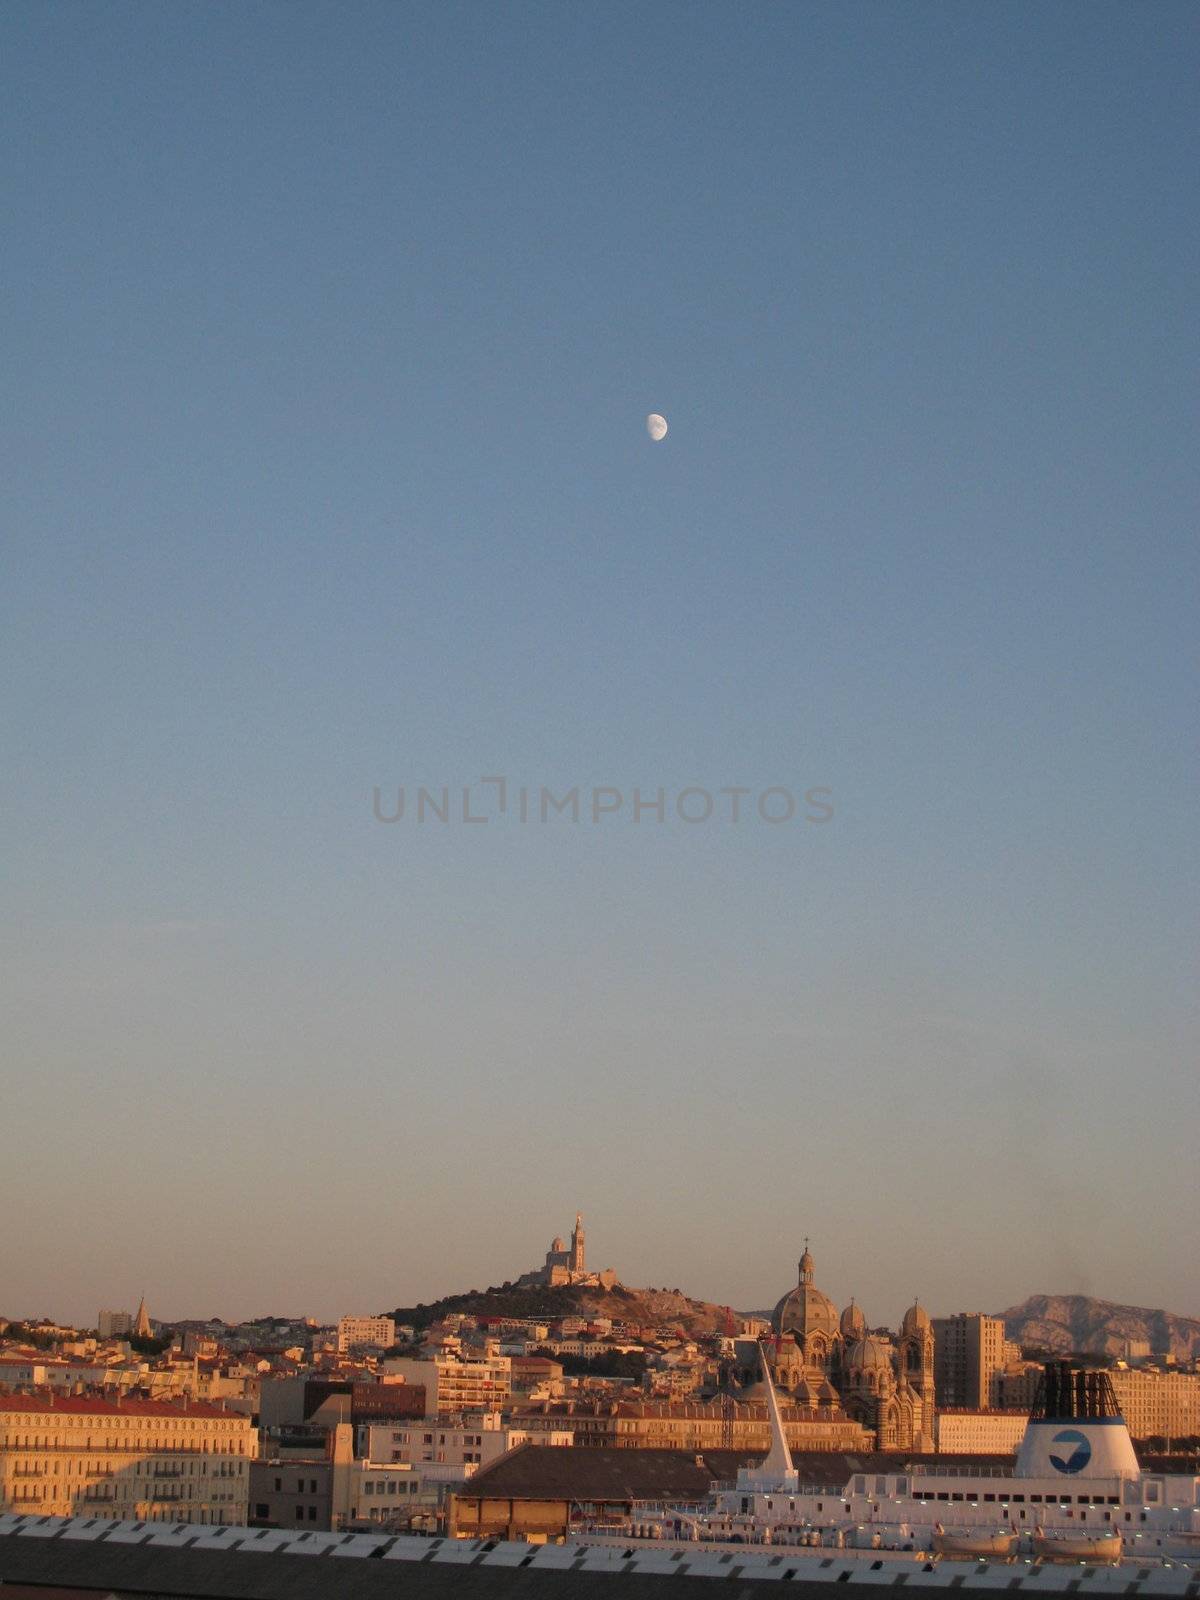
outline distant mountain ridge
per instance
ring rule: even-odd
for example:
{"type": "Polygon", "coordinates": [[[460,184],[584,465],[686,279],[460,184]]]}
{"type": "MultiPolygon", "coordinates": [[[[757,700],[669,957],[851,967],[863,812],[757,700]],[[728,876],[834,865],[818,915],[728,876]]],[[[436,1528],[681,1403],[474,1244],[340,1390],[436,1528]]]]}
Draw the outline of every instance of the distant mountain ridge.
{"type": "Polygon", "coordinates": [[[1005,1321],[1007,1337],[1027,1348],[1066,1353],[1086,1353],[1115,1357],[1124,1356],[1128,1342],[1146,1341],[1152,1356],[1186,1362],[1200,1356],[1200,1320],[1176,1315],[1162,1310],[1120,1304],[1081,1295],[1033,1295],[1017,1306],[996,1314],[1005,1321]]]}

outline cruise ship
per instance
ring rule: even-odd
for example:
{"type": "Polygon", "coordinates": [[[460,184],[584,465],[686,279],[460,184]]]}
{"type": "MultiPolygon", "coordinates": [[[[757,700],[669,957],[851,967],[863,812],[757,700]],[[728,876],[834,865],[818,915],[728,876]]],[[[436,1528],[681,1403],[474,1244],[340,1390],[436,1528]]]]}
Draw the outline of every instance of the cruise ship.
{"type": "Polygon", "coordinates": [[[773,1444],[762,1464],[740,1470],[735,1484],[717,1489],[707,1501],[691,1505],[642,1507],[620,1527],[584,1527],[574,1537],[578,1543],[684,1543],[713,1547],[735,1544],[783,1547],[795,1552],[886,1551],[903,1558],[1115,1564],[1125,1561],[1200,1564],[1200,1476],[1142,1471],[1106,1372],[1049,1364],[1013,1466],[983,1468],[948,1461],[853,1473],[847,1481],[820,1486],[800,1482],[788,1445],[766,1354],[761,1361],[773,1444]]]}

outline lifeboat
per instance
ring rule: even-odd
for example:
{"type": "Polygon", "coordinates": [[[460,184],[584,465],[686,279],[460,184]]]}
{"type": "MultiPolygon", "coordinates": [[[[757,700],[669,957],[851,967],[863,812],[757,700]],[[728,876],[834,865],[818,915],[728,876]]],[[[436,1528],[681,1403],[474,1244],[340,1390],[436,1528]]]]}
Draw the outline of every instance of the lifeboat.
{"type": "Polygon", "coordinates": [[[977,1530],[947,1531],[939,1527],[932,1536],[932,1550],[940,1556],[982,1559],[1004,1559],[1012,1555],[1017,1542],[1017,1535],[1006,1530],[989,1531],[985,1529],[977,1530]]]}
{"type": "Polygon", "coordinates": [[[1119,1532],[1092,1535],[1072,1534],[1059,1536],[1049,1535],[1039,1528],[1033,1536],[1033,1553],[1042,1561],[1051,1562],[1092,1563],[1116,1565],[1120,1562],[1122,1551],[1122,1538],[1119,1532]]]}

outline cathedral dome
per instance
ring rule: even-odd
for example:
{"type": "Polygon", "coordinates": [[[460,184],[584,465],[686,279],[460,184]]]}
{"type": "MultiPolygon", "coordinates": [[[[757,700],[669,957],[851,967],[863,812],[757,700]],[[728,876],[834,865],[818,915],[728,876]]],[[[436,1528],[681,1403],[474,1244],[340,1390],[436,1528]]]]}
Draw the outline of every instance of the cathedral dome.
{"type": "Polygon", "coordinates": [[[848,1341],[856,1341],[861,1339],[867,1334],[865,1317],[860,1307],[853,1301],[843,1310],[840,1320],[840,1330],[844,1338],[848,1341]]]}
{"type": "Polygon", "coordinates": [[[772,1315],[772,1324],[777,1333],[794,1332],[802,1342],[814,1334],[821,1334],[830,1340],[838,1331],[838,1316],[836,1308],[830,1298],[813,1285],[813,1258],[807,1247],[799,1263],[799,1283],[778,1302],[772,1315]]]}
{"type": "Polygon", "coordinates": [[[801,1283],[778,1302],[772,1316],[773,1325],[778,1332],[794,1332],[797,1336],[805,1338],[819,1332],[831,1338],[838,1330],[838,1317],[836,1308],[828,1296],[810,1283],[801,1283]]]}
{"type": "Polygon", "coordinates": [[[859,1339],[849,1350],[846,1357],[846,1366],[851,1369],[873,1370],[890,1367],[890,1353],[887,1346],[879,1339],[867,1336],[859,1339]]]}
{"type": "Polygon", "coordinates": [[[928,1332],[931,1327],[930,1319],[927,1313],[919,1303],[914,1301],[913,1305],[905,1312],[902,1324],[902,1332],[907,1335],[928,1332]]]}

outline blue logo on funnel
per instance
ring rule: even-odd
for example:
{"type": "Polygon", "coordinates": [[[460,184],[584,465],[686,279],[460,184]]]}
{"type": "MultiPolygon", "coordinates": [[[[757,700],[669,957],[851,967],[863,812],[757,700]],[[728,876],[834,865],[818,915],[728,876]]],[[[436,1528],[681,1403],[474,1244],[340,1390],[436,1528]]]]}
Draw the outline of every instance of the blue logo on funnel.
{"type": "Polygon", "coordinates": [[[1051,1442],[1050,1462],[1055,1469],[1066,1474],[1078,1474],[1091,1460],[1092,1450],[1089,1440],[1085,1434],[1075,1429],[1066,1429],[1055,1435],[1051,1442]],[[1059,1447],[1063,1453],[1055,1453],[1055,1447],[1059,1447]]]}

